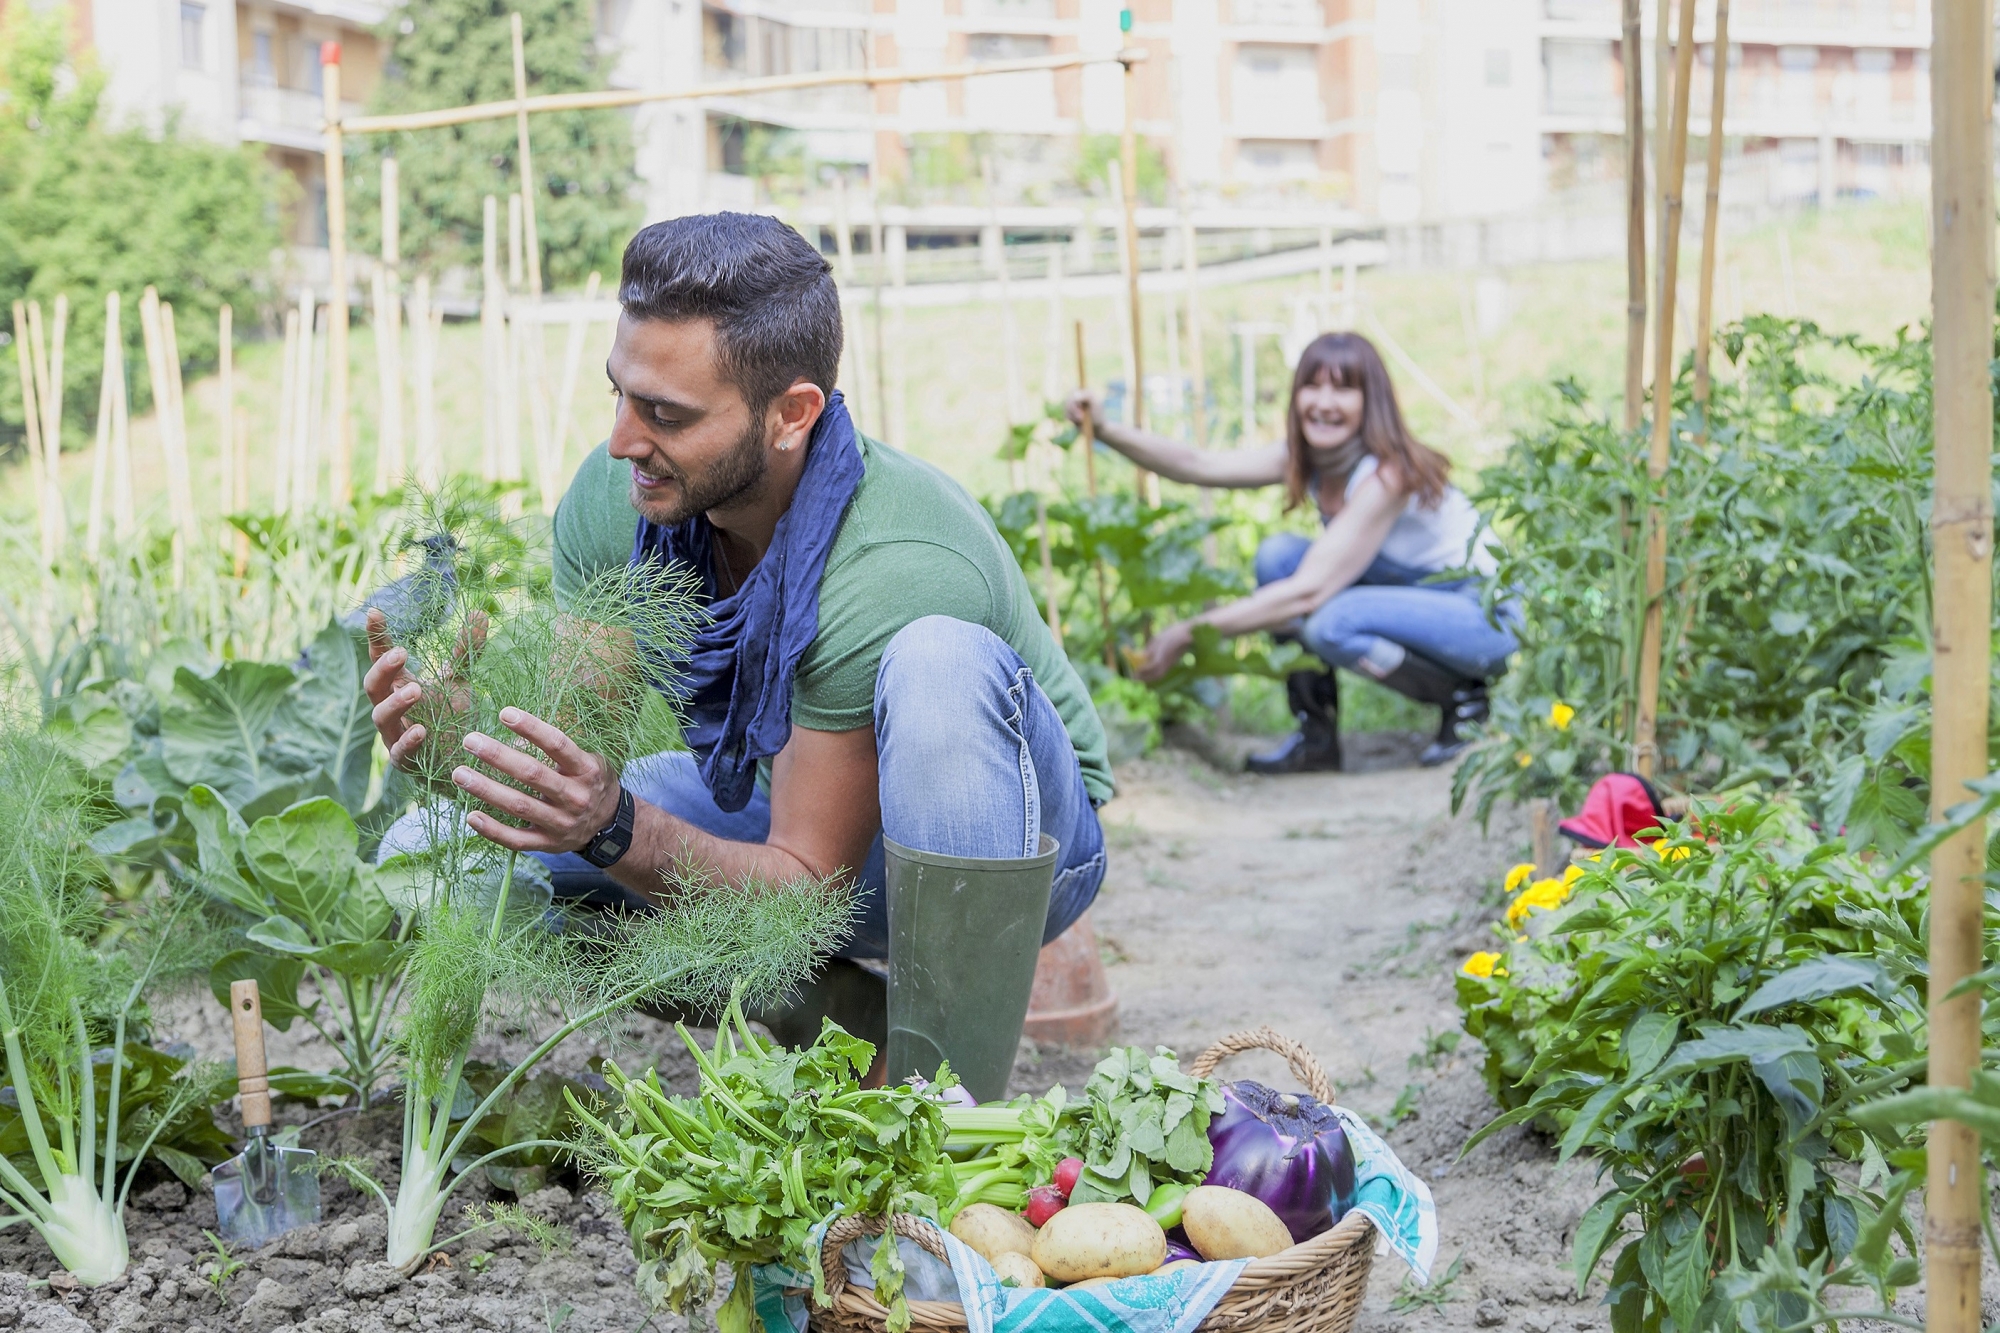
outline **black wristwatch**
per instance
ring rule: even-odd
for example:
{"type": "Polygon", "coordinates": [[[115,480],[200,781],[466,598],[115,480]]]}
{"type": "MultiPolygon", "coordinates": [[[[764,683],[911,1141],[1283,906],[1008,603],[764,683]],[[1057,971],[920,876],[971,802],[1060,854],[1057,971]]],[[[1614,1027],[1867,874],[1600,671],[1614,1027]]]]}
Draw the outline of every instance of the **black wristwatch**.
{"type": "Polygon", "coordinates": [[[611,823],[599,831],[588,844],[579,850],[579,855],[597,869],[608,869],[617,863],[628,851],[633,839],[635,815],[635,801],[630,792],[621,786],[616,813],[611,823]]]}

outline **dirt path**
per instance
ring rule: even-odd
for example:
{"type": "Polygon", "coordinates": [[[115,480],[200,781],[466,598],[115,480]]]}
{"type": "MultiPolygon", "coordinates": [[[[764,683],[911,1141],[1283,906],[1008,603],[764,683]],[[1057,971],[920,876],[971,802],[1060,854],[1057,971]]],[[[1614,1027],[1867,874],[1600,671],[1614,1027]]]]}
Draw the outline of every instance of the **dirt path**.
{"type": "MultiPolygon", "coordinates": [[[[1525,850],[1525,829],[1501,814],[1485,836],[1474,821],[1449,815],[1449,772],[1409,767],[1274,779],[1225,774],[1185,754],[1167,751],[1121,773],[1121,795],[1105,811],[1113,868],[1093,915],[1121,1003],[1122,1041],[1169,1044],[1186,1058],[1227,1032],[1266,1023],[1312,1047],[1347,1103],[1381,1125],[1400,1099],[1415,1109],[1387,1136],[1407,1164],[1432,1185],[1441,1221],[1440,1274],[1462,1255],[1458,1277],[1433,1288],[1427,1301],[1393,1310],[1408,1271],[1392,1255],[1377,1258],[1362,1329],[1514,1328],[1530,1333],[1607,1327],[1600,1289],[1578,1302],[1566,1270],[1570,1232],[1593,1194],[1582,1170],[1557,1171],[1547,1146],[1523,1132],[1503,1134],[1458,1163],[1459,1147],[1494,1111],[1479,1078],[1477,1048],[1446,1049],[1459,1027],[1450,980],[1460,958],[1485,944],[1499,877],[1525,850]]],[[[1276,1057],[1243,1056],[1227,1071],[1273,1083],[1288,1077],[1276,1057]]],[[[1384,764],[1407,763],[1408,749],[1383,740],[1363,751],[1384,764]]],[[[1036,1079],[1020,1068],[1016,1083],[1030,1087],[1036,1079]]]]}

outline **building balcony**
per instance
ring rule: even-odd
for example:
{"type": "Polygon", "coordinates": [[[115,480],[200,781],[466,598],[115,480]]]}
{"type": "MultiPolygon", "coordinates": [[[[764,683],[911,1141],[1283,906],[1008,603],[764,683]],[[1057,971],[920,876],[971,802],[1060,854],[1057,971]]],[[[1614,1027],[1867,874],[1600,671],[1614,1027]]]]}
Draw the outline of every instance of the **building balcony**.
{"type": "MultiPolygon", "coordinates": [[[[323,147],[323,97],[318,93],[274,86],[245,84],[238,89],[238,135],[243,140],[314,152],[323,147]]],[[[343,103],[342,115],[359,115],[363,109],[359,103],[343,103]]]]}

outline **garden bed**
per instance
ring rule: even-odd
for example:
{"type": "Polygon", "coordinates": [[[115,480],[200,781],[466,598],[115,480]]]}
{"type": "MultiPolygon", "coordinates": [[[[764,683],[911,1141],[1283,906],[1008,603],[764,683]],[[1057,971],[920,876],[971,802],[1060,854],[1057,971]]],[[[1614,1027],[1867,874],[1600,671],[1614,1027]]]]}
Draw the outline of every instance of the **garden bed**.
{"type": "MultiPolygon", "coordinates": [[[[1443,1240],[1437,1268],[1458,1273],[1426,1302],[1410,1303],[1401,1264],[1379,1259],[1360,1328],[1373,1331],[1492,1327],[1534,1333],[1607,1327],[1600,1286],[1578,1301],[1566,1272],[1569,1232],[1591,1194],[1585,1168],[1557,1172],[1548,1145],[1523,1129],[1499,1136],[1458,1162],[1459,1145],[1492,1114],[1470,1043],[1445,1051],[1441,1035],[1457,1030],[1450,972],[1468,948],[1479,947],[1498,875],[1520,853],[1523,830],[1502,813],[1490,834],[1447,814],[1449,772],[1408,768],[1274,780],[1227,773],[1168,750],[1121,773],[1121,797],[1105,811],[1112,870],[1094,916],[1121,1006],[1121,1040],[1195,1053],[1225,1032],[1266,1022],[1313,1048],[1337,1084],[1342,1100],[1383,1123],[1405,1102],[1389,1141],[1436,1192],[1443,1240]]],[[[526,1199],[530,1210],[570,1228],[574,1248],[546,1254],[529,1235],[495,1230],[449,1247],[450,1260],[407,1280],[381,1267],[381,1208],[329,1176],[323,1223],[249,1256],[214,1289],[212,1200],[173,1183],[139,1187],[129,1213],[134,1259],[124,1283],[93,1292],[31,1291],[13,1276],[0,1289],[0,1317],[23,1329],[267,1332],[288,1327],[320,1333],[416,1328],[635,1333],[650,1316],[631,1284],[633,1261],[618,1218],[601,1194],[548,1191],[526,1199]]],[[[361,1157],[393,1184],[399,1121],[394,1107],[326,1122],[305,1135],[308,1147],[361,1157]]],[[[668,1027],[635,1017],[619,1026],[620,1063],[656,1061],[671,1087],[692,1091],[693,1071],[668,1027]]],[[[1028,1049],[1014,1072],[1017,1091],[1081,1084],[1096,1054],[1028,1049]]],[[[224,1013],[205,996],[194,1011],[163,1014],[163,1033],[220,1053],[227,1043],[224,1013]]],[[[39,1241],[19,1228],[0,1233],[0,1269],[44,1278],[54,1265],[39,1241]]],[[[273,1062],[323,1063],[327,1053],[294,1037],[272,1033],[273,1062]]],[[[1227,1067],[1232,1076],[1282,1079],[1276,1058],[1247,1054],[1227,1067]]],[[[574,1071],[606,1046],[576,1039],[557,1054],[557,1068],[574,1071]]],[[[1400,742],[1384,737],[1357,748],[1394,754],[1400,742]]],[[[491,1058],[519,1055],[504,1039],[481,1050],[491,1058]]],[[[678,1317],[659,1315],[652,1330],[680,1329],[678,1317]]],[[[281,1114],[295,1121],[312,1114],[294,1105],[281,1114]]]]}

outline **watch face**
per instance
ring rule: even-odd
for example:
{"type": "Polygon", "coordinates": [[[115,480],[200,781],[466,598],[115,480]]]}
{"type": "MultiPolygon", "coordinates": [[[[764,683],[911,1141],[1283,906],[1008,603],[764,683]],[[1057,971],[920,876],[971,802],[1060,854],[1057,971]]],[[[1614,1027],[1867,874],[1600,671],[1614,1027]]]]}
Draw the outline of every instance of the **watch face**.
{"type": "Polygon", "coordinates": [[[626,845],[622,841],[614,840],[608,840],[601,843],[597,850],[599,855],[608,858],[616,858],[622,856],[626,849],[626,845]]]}

